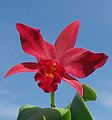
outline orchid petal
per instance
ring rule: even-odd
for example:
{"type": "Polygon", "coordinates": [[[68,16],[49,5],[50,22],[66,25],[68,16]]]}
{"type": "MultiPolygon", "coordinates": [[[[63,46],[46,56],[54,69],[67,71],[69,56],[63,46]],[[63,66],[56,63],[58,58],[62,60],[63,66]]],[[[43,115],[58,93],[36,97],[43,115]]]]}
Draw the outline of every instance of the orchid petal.
{"type": "Polygon", "coordinates": [[[32,62],[23,62],[25,63],[18,64],[13,67],[8,71],[4,77],[6,77],[17,73],[24,72],[37,72],[38,70],[38,63],[32,62]]]}
{"type": "Polygon", "coordinates": [[[79,20],[76,21],[67,26],[61,33],[57,39],[55,43],[55,47],[57,52],[57,56],[59,57],[63,55],[65,51],[75,46],[73,45],[75,44],[78,33],[80,22],[79,20]]]}
{"type": "Polygon", "coordinates": [[[43,39],[39,29],[33,28],[30,27],[20,23],[19,23],[15,25],[17,26],[16,27],[20,35],[21,43],[22,47],[25,53],[26,51],[26,53],[34,56],[38,59],[44,59],[53,58],[54,60],[55,56],[55,50],[54,46],[47,42],[43,39]]]}
{"type": "Polygon", "coordinates": [[[104,65],[108,58],[108,56],[103,53],[94,53],[88,50],[87,50],[80,48],[73,48],[69,50],[60,58],[60,61],[66,69],[66,71],[70,74],[74,75],[75,77],[79,77],[79,78],[88,76],[89,75],[93,72],[98,68],[102,67],[104,65]]]}
{"type": "Polygon", "coordinates": [[[71,76],[69,75],[65,75],[63,79],[63,80],[73,86],[80,95],[81,96],[83,96],[83,88],[80,82],[71,76]]]}

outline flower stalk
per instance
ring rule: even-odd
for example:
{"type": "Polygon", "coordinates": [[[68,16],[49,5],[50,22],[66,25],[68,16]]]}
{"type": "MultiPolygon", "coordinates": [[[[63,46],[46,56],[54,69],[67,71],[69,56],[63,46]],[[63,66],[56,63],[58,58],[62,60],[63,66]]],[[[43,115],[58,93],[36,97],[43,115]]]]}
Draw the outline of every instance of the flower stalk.
{"type": "Polygon", "coordinates": [[[51,100],[51,108],[55,108],[55,92],[51,92],[50,94],[51,100]]]}

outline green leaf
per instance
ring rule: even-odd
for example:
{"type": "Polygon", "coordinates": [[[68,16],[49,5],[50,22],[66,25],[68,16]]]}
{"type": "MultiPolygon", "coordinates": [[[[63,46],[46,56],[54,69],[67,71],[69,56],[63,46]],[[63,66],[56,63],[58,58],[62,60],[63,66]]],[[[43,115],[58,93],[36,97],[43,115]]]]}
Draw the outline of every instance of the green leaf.
{"type": "Polygon", "coordinates": [[[83,99],[84,101],[88,101],[92,100],[92,101],[96,100],[97,96],[96,97],[96,92],[91,88],[85,84],[83,84],[83,99]]]}
{"type": "Polygon", "coordinates": [[[70,110],[68,111],[62,116],[61,120],[73,120],[71,118],[71,114],[70,110]]]}
{"type": "Polygon", "coordinates": [[[69,109],[55,108],[60,112],[61,116],[61,120],[71,120],[71,114],[69,109]]]}
{"type": "Polygon", "coordinates": [[[91,116],[90,112],[87,107],[85,103],[84,104],[84,100],[80,97],[81,96],[77,93],[72,102],[71,105],[70,111],[71,111],[72,120],[93,120],[92,116],[91,116]]]}
{"type": "Polygon", "coordinates": [[[83,97],[82,99],[78,93],[77,93],[74,98],[72,102],[65,107],[66,109],[70,109],[72,118],[72,120],[93,120],[93,119],[89,110],[88,109],[88,108],[85,103],[84,101],[96,100],[97,96],[96,98],[96,94],[94,90],[88,86],[84,84],[83,85],[83,97]]]}
{"type": "Polygon", "coordinates": [[[39,119],[40,120],[44,120],[43,117],[44,116],[41,116],[35,113],[40,113],[38,112],[42,109],[41,108],[32,106],[33,105],[25,105],[21,107],[19,111],[19,114],[17,120],[32,120],[37,118],[38,115],[39,119]]]}
{"type": "Polygon", "coordinates": [[[66,109],[58,108],[44,108],[44,109],[37,107],[35,107],[31,105],[26,105],[22,107],[21,107],[19,111],[19,114],[17,120],[71,120],[71,115],[70,110],[66,109]]]}
{"type": "Polygon", "coordinates": [[[46,108],[44,109],[42,109],[42,114],[43,112],[42,116],[43,115],[45,120],[60,120],[61,119],[61,115],[60,115],[59,111],[55,110],[57,109],[46,108]]]}
{"type": "Polygon", "coordinates": [[[47,120],[71,120],[71,115],[70,110],[66,109],[58,108],[45,108],[44,110],[43,108],[43,113],[46,119],[47,120]]]}

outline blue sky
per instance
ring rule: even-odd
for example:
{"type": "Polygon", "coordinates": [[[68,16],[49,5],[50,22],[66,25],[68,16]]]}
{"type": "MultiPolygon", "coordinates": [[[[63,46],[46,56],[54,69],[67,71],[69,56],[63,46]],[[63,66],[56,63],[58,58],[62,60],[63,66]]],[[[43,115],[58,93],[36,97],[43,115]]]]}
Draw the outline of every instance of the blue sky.
{"type": "MultiPolygon", "coordinates": [[[[45,94],[42,90],[39,89],[33,79],[34,73],[23,73],[12,76],[5,79],[3,77],[4,75],[12,66],[22,62],[29,61],[36,61],[33,57],[24,53],[21,48],[19,37],[18,33],[15,28],[15,23],[20,22],[35,27],[40,28],[43,35],[46,40],[53,43],[63,28],[73,21],[79,19],[80,19],[81,23],[79,34],[76,45],[76,47],[82,47],[91,50],[95,52],[103,52],[110,56],[108,62],[100,69],[96,71],[88,77],[84,79],[79,79],[82,83],[86,83],[96,90],[98,98],[95,102],[91,102],[87,103],[87,104],[91,111],[95,120],[110,120],[112,112],[112,83],[111,70],[112,66],[111,62],[112,46],[112,13],[111,15],[112,7],[112,0],[83,0],[85,1],[79,0],[54,0],[56,1],[50,0],[10,0],[12,1],[5,0],[0,0],[0,56],[1,54],[0,61],[0,116],[0,120],[16,120],[17,115],[19,107],[25,104],[30,104],[39,106],[44,107],[50,107],[50,101],[49,94],[45,94]]],[[[73,97],[75,93],[74,89],[69,85],[63,82],[59,86],[59,88],[56,93],[56,101],[57,107],[63,107],[70,102],[73,97]]]]}

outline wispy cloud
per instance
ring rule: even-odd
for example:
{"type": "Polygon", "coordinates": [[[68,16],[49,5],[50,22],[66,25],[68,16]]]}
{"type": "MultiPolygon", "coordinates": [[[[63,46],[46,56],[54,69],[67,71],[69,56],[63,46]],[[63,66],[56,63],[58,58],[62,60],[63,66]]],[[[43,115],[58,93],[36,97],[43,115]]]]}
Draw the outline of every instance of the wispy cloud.
{"type": "Polygon", "coordinates": [[[99,96],[99,102],[104,106],[107,108],[112,109],[112,93],[111,93],[107,91],[104,91],[100,93],[99,96]]]}
{"type": "Polygon", "coordinates": [[[94,117],[94,120],[108,120],[104,118],[103,119],[100,115],[100,117],[94,117]]]}
{"type": "Polygon", "coordinates": [[[12,92],[10,89],[0,86],[0,97],[1,95],[3,99],[4,98],[8,97],[16,99],[22,99],[19,94],[15,94],[13,90],[12,92]]]}
{"type": "Polygon", "coordinates": [[[0,117],[9,117],[13,118],[11,117],[16,118],[18,111],[18,106],[14,105],[10,105],[5,103],[0,103],[0,117]]]}
{"type": "Polygon", "coordinates": [[[9,89],[2,86],[0,86],[0,97],[1,95],[0,101],[0,120],[1,120],[1,118],[7,120],[5,119],[10,120],[10,119],[13,120],[14,119],[15,120],[17,118],[18,112],[18,111],[20,107],[16,102],[15,99],[19,99],[19,95],[14,93],[13,91],[9,90],[9,89]],[[11,98],[15,100],[11,101],[10,100],[11,98]]]}

